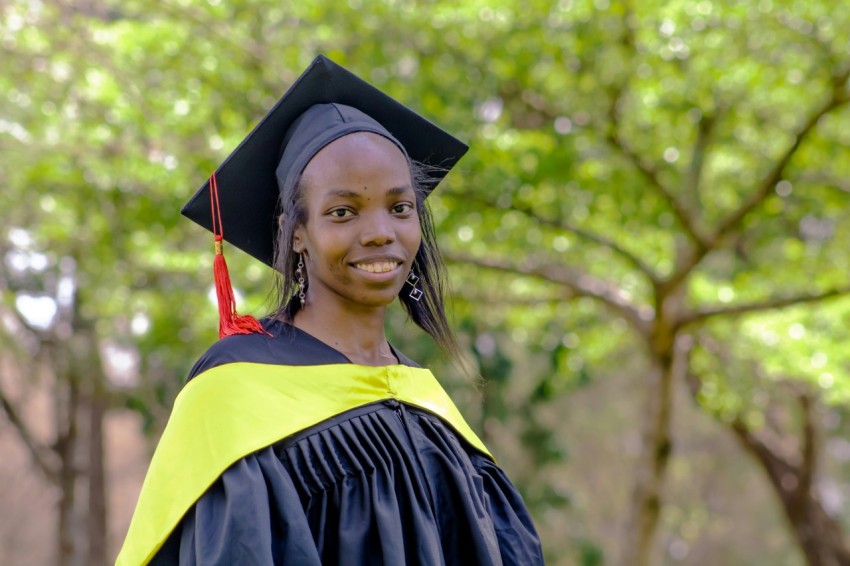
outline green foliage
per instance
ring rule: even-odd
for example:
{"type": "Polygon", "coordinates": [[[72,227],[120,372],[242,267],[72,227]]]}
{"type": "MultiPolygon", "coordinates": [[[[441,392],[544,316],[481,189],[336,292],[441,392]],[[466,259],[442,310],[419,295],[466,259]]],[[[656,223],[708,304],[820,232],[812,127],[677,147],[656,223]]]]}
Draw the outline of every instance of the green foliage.
{"type": "Polygon", "coordinates": [[[604,553],[601,548],[600,548],[590,541],[583,541],[580,547],[580,556],[579,563],[582,566],[601,566],[604,562],[604,553]]]}
{"type": "MultiPolygon", "coordinates": [[[[215,310],[209,299],[212,254],[209,236],[179,217],[179,208],[317,52],[325,53],[471,142],[472,150],[431,202],[442,247],[450,258],[459,334],[484,383],[479,391],[441,359],[437,350],[392,313],[390,335],[403,350],[435,369],[481,431],[498,430],[497,450],[512,451],[512,434],[535,470],[506,459],[505,465],[528,486],[567,458],[557,424],[538,417],[560,397],[577,393],[612,371],[639,375],[639,365],[622,366],[645,346],[629,314],[579,293],[538,266],[556,266],[606,285],[644,321],[657,315],[657,283],[674,273],[691,232],[707,236],[755,193],[812,114],[846,81],[850,11],[842,2],[766,0],[756,2],[567,0],[316,2],[104,0],[82,4],[14,1],[0,6],[0,179],[0,202],[6,234],[23,229],[32,241],[25,246],[5,237],[0,250],[46,254],[48,269],[15,271],[5,267],[3,303],[11,307],[19,294],[55,294],[62,260],[73,259],[77,317],[96,325],[98,337],[138,352],[138,382],[133,388],[111,387],[156,432],[192,361],[215,339],[215,310]],[[689,226],[654,185],[653,175],[685,207],[689,226]],[[469,259],[507,263],[510,269],[482,270],[469,259]]],[[[845,104],[819,117],[765,199],[693,270],[684,287],[686,307],[699,311],[847,287],[850,238],[850,112],[845,104]]],[[[778,380],[808,383],[835,407],[850,401],[850,362],[846,353],[849,308],[846,300],[711,320],[695,332],[694,368],[704,379],[700,403],[729,421],[742,414],[757,424],[778,380]]],[[[244,311],[267,312],[270,273],[241,254],[227,256],[244,311]]],[[[564,490],[525,487],[545,523],[571,511],[564,490]]],[[[601,564],[604,554],[589,539],[577,547],[580,564],[601,564]]]]}

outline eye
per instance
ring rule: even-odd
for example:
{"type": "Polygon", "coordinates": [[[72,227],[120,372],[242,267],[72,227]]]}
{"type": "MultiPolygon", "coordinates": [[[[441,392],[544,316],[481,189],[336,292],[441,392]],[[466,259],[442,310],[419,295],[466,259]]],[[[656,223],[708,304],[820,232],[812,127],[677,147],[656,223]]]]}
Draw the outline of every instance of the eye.
{"type": "Polygon", "coordinates": [[[409,213],[413,211],[413,204],[406,202],[401,203],[394,204],[391,210],[397,214],[404,214],[409,213]]]}
{"type": "Polygon", "coordinates": [[[347,208],[341,207],[340,208],[336,208],[329,211],[329,215],[335,218],[345,218],[353,215],[353,211],[347,208]]]}

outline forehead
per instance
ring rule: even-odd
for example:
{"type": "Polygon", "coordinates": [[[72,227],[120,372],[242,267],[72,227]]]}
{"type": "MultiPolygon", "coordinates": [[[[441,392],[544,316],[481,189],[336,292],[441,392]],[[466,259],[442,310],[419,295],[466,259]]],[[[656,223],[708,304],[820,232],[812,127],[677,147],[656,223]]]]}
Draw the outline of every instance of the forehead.
{"type": "Polygon", "coordinates": [[[387,176],[397,178],[404,177],[405,182],[410,183],[410,166],[407,158],[395,143],[378,134],[367,132],[356,132],[338,138],[323,148],[312,158],[303,171],[303,176],[313,181],[328,180],[336,180],[340,177],[349,177],[353,178],[387,176]]]}

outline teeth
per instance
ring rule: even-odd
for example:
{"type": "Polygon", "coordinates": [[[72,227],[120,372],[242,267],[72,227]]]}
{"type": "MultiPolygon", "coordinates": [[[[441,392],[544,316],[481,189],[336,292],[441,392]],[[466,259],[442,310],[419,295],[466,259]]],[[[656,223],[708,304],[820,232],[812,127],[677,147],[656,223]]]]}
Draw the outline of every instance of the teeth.
{"type": "Polygon", "coordinates": [[[379,263],[359,264],[355,264],[355,268],[362,270],[372,273],[382,273],[391,271],[396,268],[398,264],[395,262],[377,262],[379,263]]]}

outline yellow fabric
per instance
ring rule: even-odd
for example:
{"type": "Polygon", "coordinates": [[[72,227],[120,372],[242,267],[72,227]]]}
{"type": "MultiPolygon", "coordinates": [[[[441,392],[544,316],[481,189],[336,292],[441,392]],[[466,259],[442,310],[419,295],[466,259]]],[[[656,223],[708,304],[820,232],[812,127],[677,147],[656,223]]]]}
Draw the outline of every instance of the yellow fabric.
{"type": "Polygon", "coordinates": [[[222,365],[208,370],[190,381],[177,397],[171,416],[149,467],[125,542],[116,562],[117,566],[133,566],[149,563],[184,515],[214,481],[232,464],[241,458],[284,438],[353,408],[391,398],[426,410],[442,418],[477,449],[489,455],[485,446],[472,430],[429,370],[400,365],[373,367],[348,364],[309,366],[287,366],[240,362],[222,365]]]}

